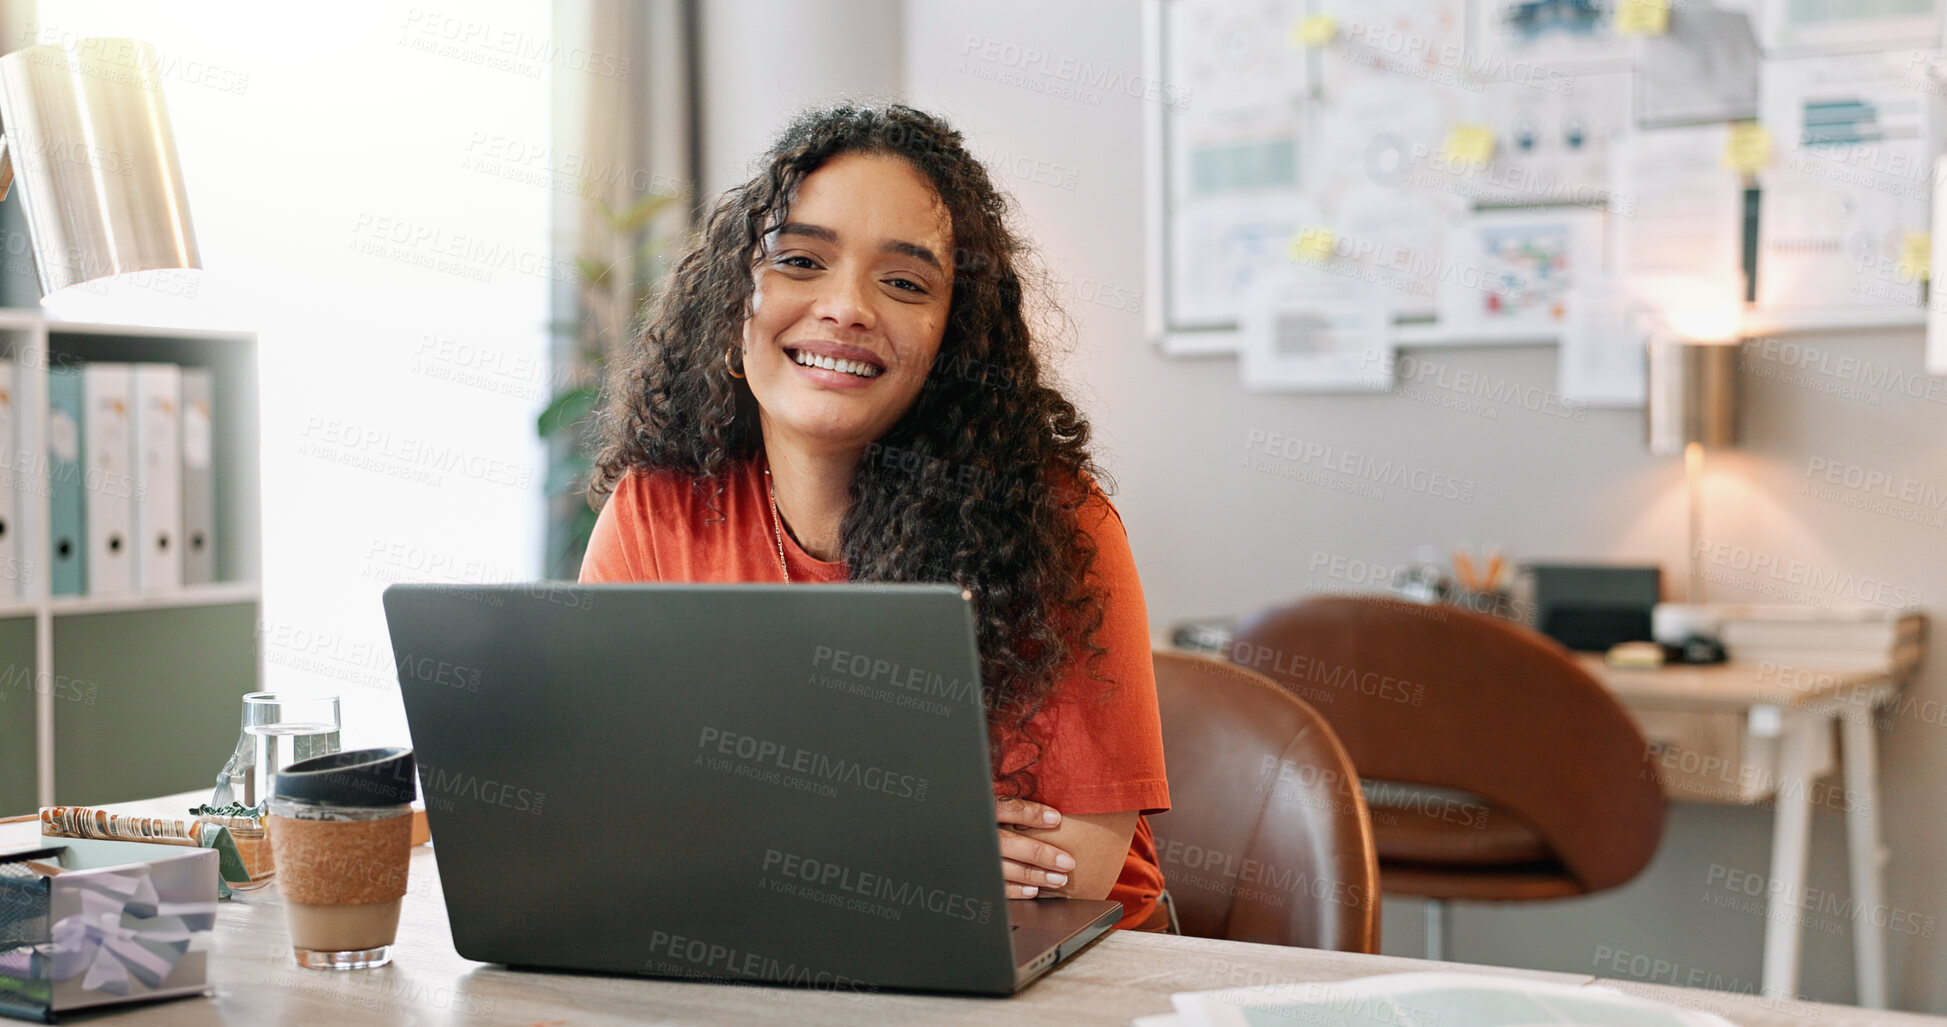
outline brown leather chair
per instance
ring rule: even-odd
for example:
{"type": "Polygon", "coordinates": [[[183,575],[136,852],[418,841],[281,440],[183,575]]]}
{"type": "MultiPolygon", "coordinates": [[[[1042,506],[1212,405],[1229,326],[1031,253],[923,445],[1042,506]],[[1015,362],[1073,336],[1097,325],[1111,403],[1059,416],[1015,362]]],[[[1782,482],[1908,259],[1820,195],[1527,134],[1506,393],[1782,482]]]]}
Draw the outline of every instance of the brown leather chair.
{"type": "MultiPolygon", "coordinates": [[[[1444,900],[1532,900],[1581,895],[1619,886],[1643,870],[1655,852],[1664,826],[1665,802],[1644,737],[1614,697],[1551,639],[1507,621],[1452,607],[1425,606],[1387,597],[1314,597],[1257,613],[1236,625],[1228,655],[1233,662],[1261,671],[1315,706],[1336,732],[1367,784],[1384,892],[1444,900]]],[[[1429,949],[1437,949],[1441,919],[1438,904],[1429,906],[1429,949]]]]}
{"type": "Polygon", "coordinates": [[[1195,936],[1371,953],[1378,951],[1378,871],[1371,827],[1352,762],[1319,714],[1264,677],[1209,658],[1159,650],[1154,657],[1172,809],[1149,819],[1180,929],[1195,936]]]}

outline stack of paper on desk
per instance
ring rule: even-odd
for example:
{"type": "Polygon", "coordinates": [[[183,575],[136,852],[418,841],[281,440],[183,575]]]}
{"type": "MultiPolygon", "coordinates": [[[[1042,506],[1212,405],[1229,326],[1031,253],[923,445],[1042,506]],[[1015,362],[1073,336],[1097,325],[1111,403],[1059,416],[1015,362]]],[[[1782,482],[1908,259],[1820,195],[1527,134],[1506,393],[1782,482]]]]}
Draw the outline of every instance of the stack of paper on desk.
{"type": "Polygon", "coordinates": [[[1799,621],[1772,619],[1729,620],[1724,623],[1719,636],[1729,653],[1739,659],[1755,659],[1798,666],[1825,666],[1856,667],[1887,666],[1897,669],[1917,664],[1921,655],[1923,621],[1919,614],[1906,610],[1901,617],[1870,620],[1817,620],[1799,621]]]}
{"type": "Polygon", "coordinates": [[[1926,618],[1917,610],[1870,604],[1854,604],[1823,607],[1777,604],[1659,604],[1655,614],[1659,641],[1669,632],[1664,626],[1680,621],[1693,633],[1717,637],[1732,659],[1834,669],[1886,668],[1897,673],[1916,666],[1922,654],[1926,618]]]}
{"type": "Polygon", "coordinates": [[[1135,1027],[1263,1027],[1301,1023],[1318,1027],[1507,1027],[1511,1025],[1579,1025],[1583,1027],[1733,1027],[1719,1016],[1642,999],[1600,986],[1581,986],[1486,975],[1429,972],[1382,975],[1331,983],[1291,984],[1174,994],[1175,1013],[1136,1019],[1135,1027]]]}

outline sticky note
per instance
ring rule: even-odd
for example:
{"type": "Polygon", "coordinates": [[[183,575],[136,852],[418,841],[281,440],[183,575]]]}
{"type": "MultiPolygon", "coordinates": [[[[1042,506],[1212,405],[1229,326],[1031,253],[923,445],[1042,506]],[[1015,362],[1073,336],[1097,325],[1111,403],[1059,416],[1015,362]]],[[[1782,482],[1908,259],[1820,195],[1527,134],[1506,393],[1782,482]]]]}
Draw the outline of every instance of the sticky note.
{"type": "Polygon", "coordinates": [[[1903,235],[1900,254],[1899,269],[1902,278],[1910,276],[1915,279],[1930,279],[1930,271],[1932,242],[1930,233],[1920,233],[1908,232],[1903,235]]]}
{"type": "Polygon", "coordinates": [[[1331,41],[1337,34],[1336,18],[1330,14],[1315,14],[1299,20],[1294,26],[1290,35],[1290,41],[1293,46],[1315,47],[1322,46],[1331,41]]]}
{"type": "Polygon", "coordinates": [[[1442,159],[1447,162],[1480,165],[1486,165],[1493,155],[1495,139],[1492,127],[1483,123],[1463,123],[1453,126],[1448,132],[1442,148],[1442,159]]]}
{"type": "Polygon", "coordinates": [[[1334,251],[1336,240],[1335,233],[1328,229],[1320,228],[1309,228],[1300,231],[1294,238],[1288,248],[1287,253],[1291,260],[1312,263],[1323,263],[1331,257],[1334,251]]]}
{"type": "Polygon", "coordinates": [[[1614,33],[1618,36],[1651,36],[1667,34],[1670,12],[1670,0],[1622,0],[1614,14],[1614,33]]]}
{"type": "Polygon", "coordinates": [[[1747,174],[1754,174],[1769,163],[1772,150],[1772,139],[1770,133],[1759,122],[1740,122],[1731,126],[1722,163],[1728,168],[1747,174]]]}

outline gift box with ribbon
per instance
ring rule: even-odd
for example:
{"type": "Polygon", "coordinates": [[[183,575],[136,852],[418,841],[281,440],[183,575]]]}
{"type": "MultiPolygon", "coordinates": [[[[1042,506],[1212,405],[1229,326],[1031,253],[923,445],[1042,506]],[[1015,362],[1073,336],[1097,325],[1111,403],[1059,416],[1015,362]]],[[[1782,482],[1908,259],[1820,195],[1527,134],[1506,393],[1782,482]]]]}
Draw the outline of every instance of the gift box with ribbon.
{"type": "Polygon", "coordinates": [[[57,1013],[95,1006],[200,993],[207,989],[207,956],[217,909],[219,855],[215,850],[98,841],[0,857],[0,871],[0,1015],[52,1023],[57,1013]]]}

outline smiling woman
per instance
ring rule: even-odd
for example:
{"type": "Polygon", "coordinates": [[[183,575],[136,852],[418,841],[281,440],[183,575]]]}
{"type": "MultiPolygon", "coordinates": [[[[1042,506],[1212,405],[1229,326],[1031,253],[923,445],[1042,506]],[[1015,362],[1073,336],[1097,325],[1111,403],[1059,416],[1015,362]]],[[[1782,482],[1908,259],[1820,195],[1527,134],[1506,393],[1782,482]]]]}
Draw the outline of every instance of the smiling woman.
{"type": "Polygon", "coordinates": [[[1022,245],[1005,222],[1009,203],[950,126],[910,107],[837,107],[801,115],[770,150],[757,177],[726,192],[659,295],[633,352],[611,382],[591,500],[607,498],[582,567],[582,580],[952,582],[975,599],[1004,870],[1011,898],[1042,894],[1115,899],[1125,906],[1124,928],[1152,924],[1163,885],[1145,815],[1168,807],[1146,614],[1125,531],[1097,483],[1086,420],[1046,379],[1023,309],[1022,245]]]}
{"type": "MultiPolygon", "coordinates": [[[[912,406],[938,355],[955,283],[937,255],[951,252],[952,220],[928,181],[905,159],[884,153],[856,152],[838,155],[805,179],[791,203],[791,218],[765,238],[741,340],[741,359],[758,406],[763,436],[785,484],[781,506],[809,513],[792,520],[797,540],[815,557],[834,560],[839,548],[838,529],[848,497],[835,489],[794,503],[800,468],[783,466],[786,454],[847,469],[869,445],[883,437],[912,406]]],[[[850,475],[834,475],[827,480],[834,486],[850,475]]]]}

